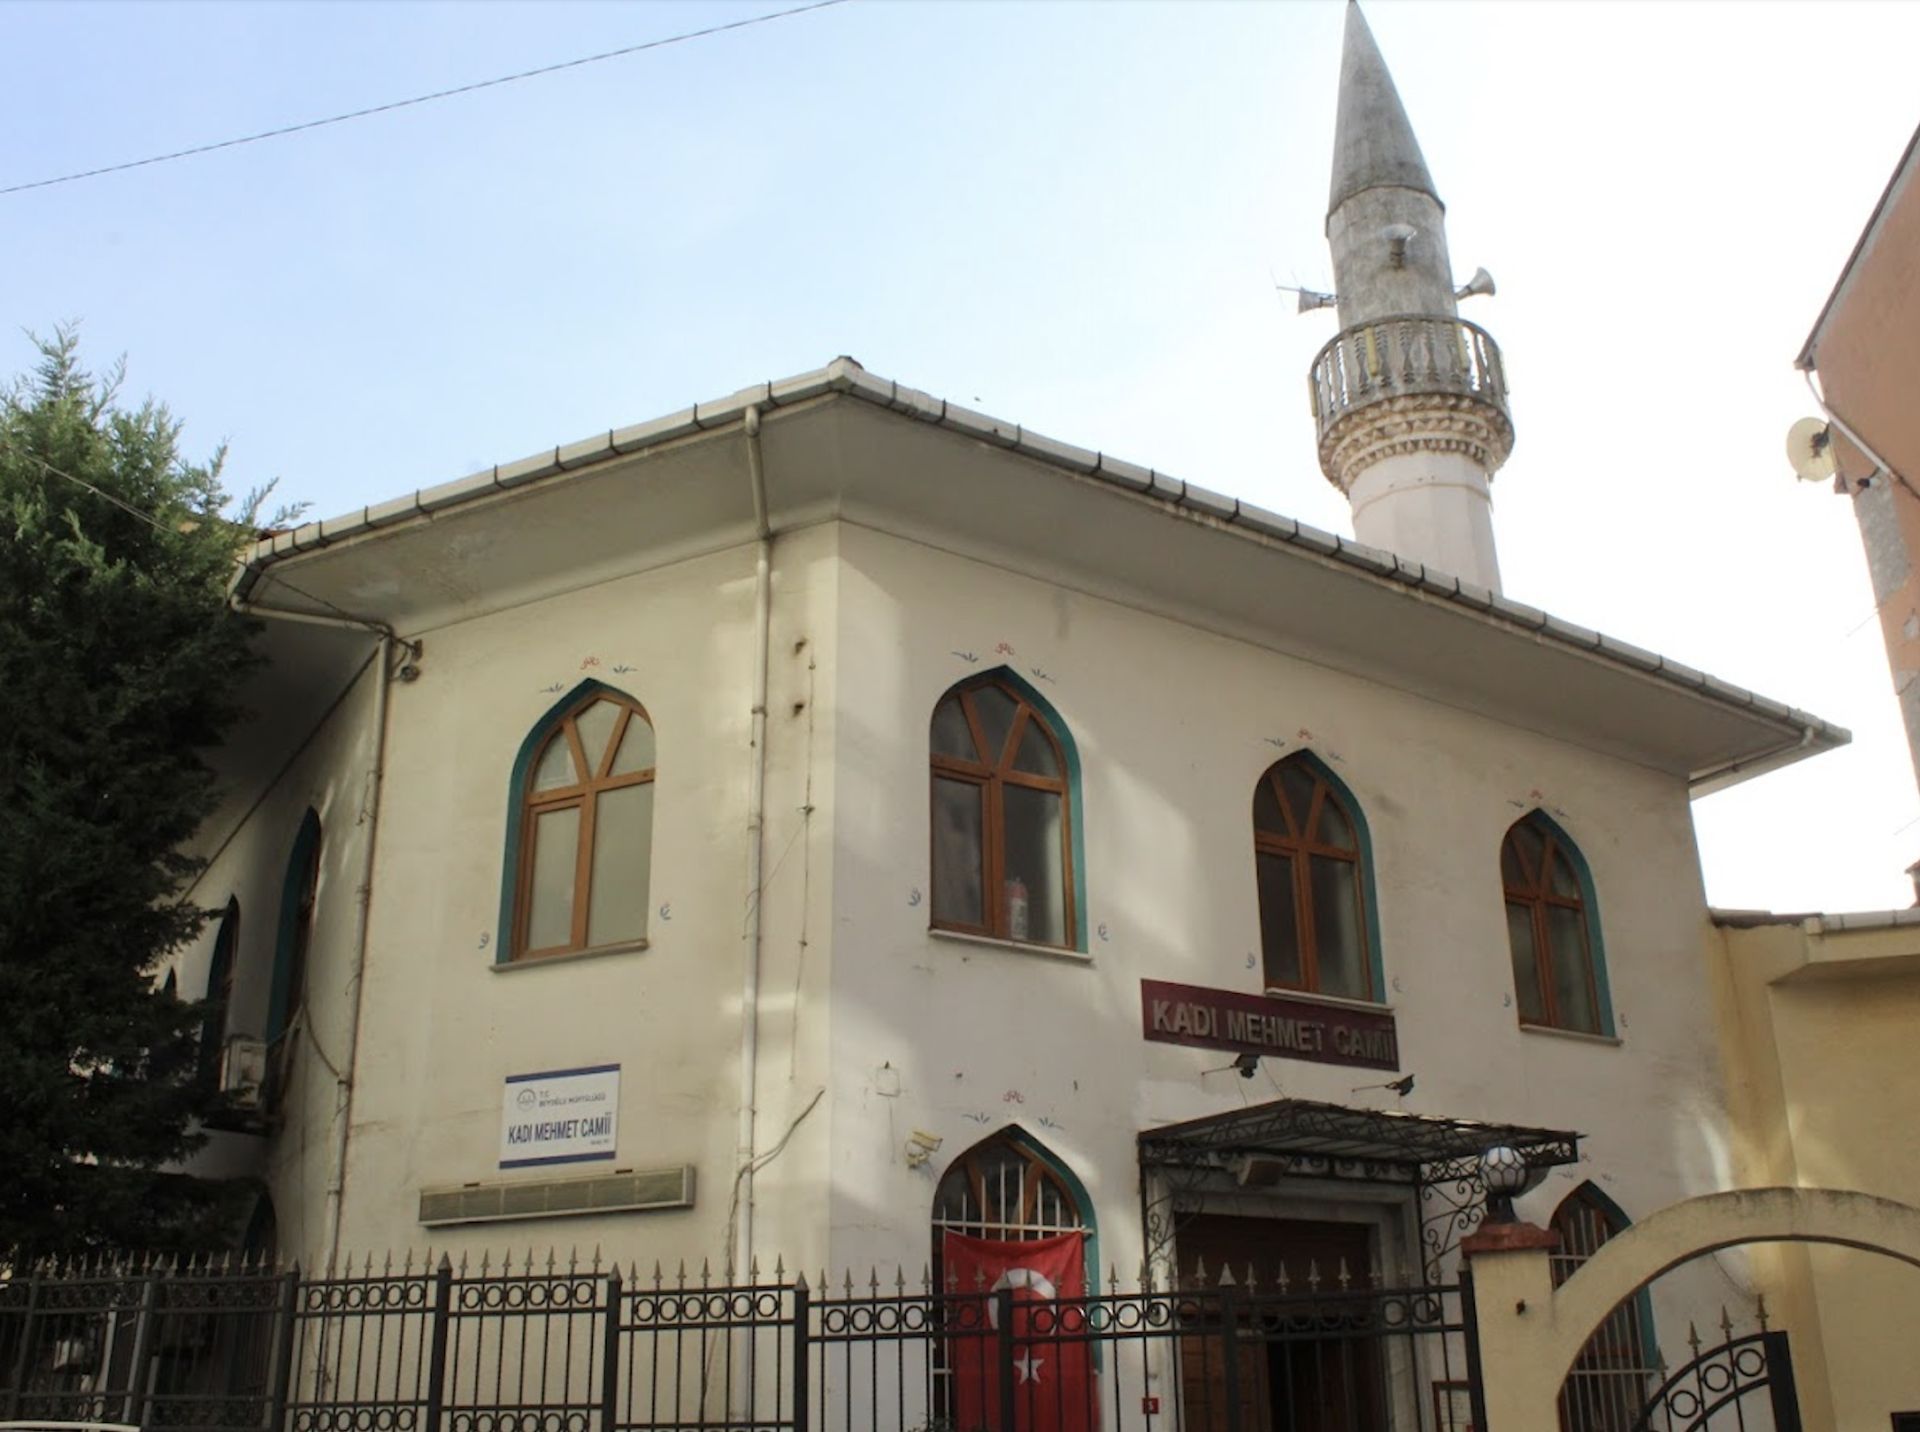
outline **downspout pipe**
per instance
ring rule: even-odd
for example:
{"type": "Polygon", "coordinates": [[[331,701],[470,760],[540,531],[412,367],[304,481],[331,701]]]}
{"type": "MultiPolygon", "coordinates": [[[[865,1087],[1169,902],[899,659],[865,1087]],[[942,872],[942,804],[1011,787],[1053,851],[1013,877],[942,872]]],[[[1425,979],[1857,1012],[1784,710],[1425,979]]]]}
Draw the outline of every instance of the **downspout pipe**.
{"type": "Polygon", "coordinates": [[[249,616],[373,632],[379,636],[373,762],[369,775],[370,788],[363,796],[366,830],[356,905],[356,926],[351,969],[345,1061],[336,1074],[336,1104],[331,1134],[324,1217],[326,1237],[322,1267],[332,1270],[338,1257],[343,1216],[344,1178],[349,1144],[359,1036],[364,1000],[364,976],[369,942],[371,905],[389,720],[389,695],[394,673],[395,647],[417,660],[421,644],[401,640],[387,624],[351,617],[336,617],[271,607],[237,597],[229,598],[233,610],[249,616]]]}
{"type": "Polygon", "coordinates": [[[730,1277],[736,1281],[750,1274],[754,1235],[758,1041],[762,951],[762,887],[764,863],[765,791],[768,689],[770,656],[771,587],[770,565],[772,542],[761,439],[761,410],[755,405],[747,407],[743,421],[756,539],[746,844],[746,899],[742,946],[741,1042],[734,1243],[728,1254],[730,1277]]]}

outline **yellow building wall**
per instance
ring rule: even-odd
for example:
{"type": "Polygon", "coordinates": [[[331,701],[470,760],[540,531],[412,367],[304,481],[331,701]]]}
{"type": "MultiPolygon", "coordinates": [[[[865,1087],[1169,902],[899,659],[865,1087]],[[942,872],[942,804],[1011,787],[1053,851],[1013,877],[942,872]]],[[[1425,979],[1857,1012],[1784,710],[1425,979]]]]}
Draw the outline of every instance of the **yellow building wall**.
{"type": "MultiPolygon", "coordinates": [[[[1920,1028],[1920,920],[1879,919],[1848,930],[1834,920],[1715,926],[1710,945],[1722,996],[1722,1041],[1729,1070],[1729,1102],[1742,1183],[1856,1190],[1913,1204],[1920,1199],[1920,1077],[1915,1078],[1914,1055],[1920,1028]]],[[[1912,1309],[1920,1295],[1920,1272],[1873,1253],[1830,1247],[1783,1243],[1755,1251],[1755,1275],[1778,1321],[1792,1336],[1796,1373],[1808,1432],[1884,1429],[1893,1411],[1920,1410],[1920,1363],[1911,1356],[1912,1309]]]]}

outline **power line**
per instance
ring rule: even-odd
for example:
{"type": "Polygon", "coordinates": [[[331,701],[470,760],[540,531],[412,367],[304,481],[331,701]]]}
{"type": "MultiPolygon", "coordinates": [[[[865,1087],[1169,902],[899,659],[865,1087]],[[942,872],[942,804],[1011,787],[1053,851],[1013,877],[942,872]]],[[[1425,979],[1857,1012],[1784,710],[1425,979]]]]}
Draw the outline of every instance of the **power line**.
{"type": "Polygon", "coordinates": [[[0,188],[0,197],[168,162],[369,117],[715,35],[842,4],[848,0],[815,0],[797,7],[740,19],[600,53],[345,113],[162,154],[0,188]]]}

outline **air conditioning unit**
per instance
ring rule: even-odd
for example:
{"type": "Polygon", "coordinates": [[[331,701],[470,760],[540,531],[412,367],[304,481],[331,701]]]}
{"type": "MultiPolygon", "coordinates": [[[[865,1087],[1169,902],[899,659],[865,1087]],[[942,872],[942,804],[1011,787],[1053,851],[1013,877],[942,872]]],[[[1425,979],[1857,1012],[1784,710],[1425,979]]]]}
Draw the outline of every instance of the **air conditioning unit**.
{"type": "Polygon", "coordinates": [[[264,1040],[245,1035],[234,1035],[229,1037],[223,1050],[220,1069],[220,1089],[235,1107],[246,1110],[258,1110],[262,1103],[262,1091],[267,1069],[267,1046],[264,1040]]]}

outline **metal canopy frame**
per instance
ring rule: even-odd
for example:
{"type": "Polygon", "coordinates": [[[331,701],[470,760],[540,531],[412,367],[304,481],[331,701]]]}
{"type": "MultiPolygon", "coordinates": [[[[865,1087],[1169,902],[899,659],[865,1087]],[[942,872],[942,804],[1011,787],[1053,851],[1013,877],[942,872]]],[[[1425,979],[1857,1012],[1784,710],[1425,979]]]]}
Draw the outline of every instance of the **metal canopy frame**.
{"type": "Polygon", "coordinates": [[[1424,1184],[1477,1176],[1478,1157],[1491,1147],[1508,1146],[1521,1153],[1531,1168],[1542,1170],[1578,1161],[1578,1133],[1348,1106],[1288,1098],[1141,1132],[1138,1139],[1142,1167],[1223,1168],[1242,1158],[1262,1158],[1300,1165],[1302,1174],[1424,1184]]]}
{"type": "MultiPolygon", "coordinates": [[[[1400,1185],[1415,1190],[1419,1201],[1423,1261],[1429,1281],[1438,1281],[1441,1261],[1484,1216],[1484,1193],[1479,1174],[1479,1158],[1487,1149],[1504,1145],[1520,1153],[1537,1178],[1553,1167],[1577,1163],[1580,1135],[1575,1132],[1339,1105],[1285,1098],[1246,1108],[1142,1131],[1137,1137],[1141,1170],[1194,1179],[1213,1172],[1236,1172],[1256,1160],[1277,1165],[1283,1177],[1356,1180],[1400,1185]]],[[[1149,1226],[1149,1245],[1156,1245],[1171,1233],[1171,1222],[1142,1207],[1150,1225],[1162,1226],[1161,1240],[1149,1226]]]]}

